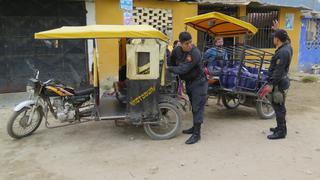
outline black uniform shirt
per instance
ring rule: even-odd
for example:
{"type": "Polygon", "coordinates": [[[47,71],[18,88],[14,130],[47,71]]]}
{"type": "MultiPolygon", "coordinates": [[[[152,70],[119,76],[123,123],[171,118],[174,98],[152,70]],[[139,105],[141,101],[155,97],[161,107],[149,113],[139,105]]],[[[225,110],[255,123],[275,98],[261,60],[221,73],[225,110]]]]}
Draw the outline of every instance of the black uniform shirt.
{"type": "Polygon", "coordinates": [[[204,72],[201,65],[201,54],[197,47],[193,47],[190,52],[184,52],[180,46],[177,46],[179,47],[174,48],[171,55],[170,60],[170,65],[172,65],[167,68],[171,72],[179,75],[180,79],[187,81],[192,81],[204,76],[204,72]]]}
{"type": "Polygon", "coordinates": [[[289,42],[285,42],[282,46],[277,49],[273,57],[272,56],[271,63],[269,68],[268,77],[268,83],[271,85],[279,85],[280,81],[285,77],[287,76],[293,53],[292,48],[289,42]]]}

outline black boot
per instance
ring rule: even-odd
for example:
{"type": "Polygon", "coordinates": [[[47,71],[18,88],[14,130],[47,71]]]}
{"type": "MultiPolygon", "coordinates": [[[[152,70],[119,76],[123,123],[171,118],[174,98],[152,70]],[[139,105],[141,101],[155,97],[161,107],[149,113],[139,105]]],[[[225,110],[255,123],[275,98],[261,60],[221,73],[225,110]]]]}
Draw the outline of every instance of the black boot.
{"type": "Polygon", "coordinates": [[[277,127],[273,127],[275,128],[270,128],[270,131],[274,133],[277,131],[278,131],[279,128],[277,127]]]}
{"type": "Polygon", "coordinates": [[[273,128],[270,128],[270,131],[274,133],[278,131],[280,126],[281,126],[281,124],[279,120],[277,118],[277,126],[273,128]]]}
{"type": "Polygon", "coordinates": [[[183,134],[193,134],[194,130],[194,126],[190,128],[182,131],[183,134]]]}
{"type": "Polygon", "coordinates": [[[184,143],[189,144],[193,144],[197,142],[201,139],[201,134],[200,136],[201,130],[201,124],[199,123],[200,124],[195,124],[194,126],[194,130],[192,136],[184,143]]]}
{"type": "Polygon", "coordinates": [[[275,131],[272,135],[268,135],[267,138],[271,140],[277,139],[281,139],[286,137],[287,133],[287,131],[286,127],[279,127],[277,131],[275,131]]]}

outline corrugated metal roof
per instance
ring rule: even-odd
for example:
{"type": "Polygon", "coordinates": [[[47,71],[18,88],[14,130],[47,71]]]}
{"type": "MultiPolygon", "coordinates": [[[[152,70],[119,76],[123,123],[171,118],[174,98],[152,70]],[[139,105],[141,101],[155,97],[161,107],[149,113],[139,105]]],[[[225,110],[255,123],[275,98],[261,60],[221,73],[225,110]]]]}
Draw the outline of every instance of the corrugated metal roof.
{"type": "Polygon", "coordinates": [[[199,3],[202,3],[207,4],[205,3],[212,4],[223,4],[238,5],[247,5],[252,1],[250,0],[222,0],[224,1],[218,0],[198,0],[199,3]]]}
{"type": "Polygon", "coordinates": [[[217,4],[236,5],[248,5],[251,3],[257,3],[263,6],[272,6],[285,7],[289,7],[298,8],[304,10],[310,10],[316,12],[320,12],[320,0],[168,0],[166,1],[186,2],[191,2],[203,4],[217,4]]]}
{"type": "Polygon", "coordinates": [[[258,0],[261,2],[259,3],[264,3],[270,5],[286,7],[292,7],[304,9],[308,9],[310,10],[315,9],[317,8],[317,4],[319,4],[318,0],[258,0]]]}
{"type": "Polygon", "coordinates": [[[259,3],[260,5],[269,6],[289,7],[300,8],[300,9],[311,10],[320,10],[320,0],[197,0],[198,3],[205,4],[223,4],[242,5],[247,5],[253,2],[259,3]]]}

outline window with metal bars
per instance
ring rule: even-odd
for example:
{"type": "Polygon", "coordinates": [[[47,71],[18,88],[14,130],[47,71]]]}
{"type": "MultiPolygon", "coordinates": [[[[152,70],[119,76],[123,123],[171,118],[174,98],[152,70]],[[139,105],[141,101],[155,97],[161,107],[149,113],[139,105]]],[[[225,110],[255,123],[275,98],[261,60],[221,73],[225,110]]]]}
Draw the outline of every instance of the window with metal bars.
{"type": "Polygon", "coordinates": [[[306,44],[308,49],[314,48],[316,49],[320,48],[320,19],[317,19],[311,18],[307,20],[306,29],[307,30],[306,37],[306,44]]]}
{"type": "Polygon", "coordinates": [[[258,30],[257,34],[247,41],[248,45],[250,45],[259,48],[274,48],[272,35],[273,31],[272,28],[273,20],[278,20],[279,18],[279,9],[273,8],[252,7],[248,7],[247,10],[247,15],[245,18],[245,20],[252,24],[256,27],[258,28],[258,30]]]}

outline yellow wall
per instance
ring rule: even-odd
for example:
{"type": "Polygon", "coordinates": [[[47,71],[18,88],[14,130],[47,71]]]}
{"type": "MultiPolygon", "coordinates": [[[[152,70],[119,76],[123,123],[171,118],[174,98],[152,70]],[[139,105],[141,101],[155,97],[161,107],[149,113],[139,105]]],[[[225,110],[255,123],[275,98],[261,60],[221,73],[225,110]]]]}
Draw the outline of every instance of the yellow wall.
{"type": "MultiPolygon", "coordinates": [[[[178,39],[178,36],[181,31],[184,31],[183,19],[189,17],[197,15],[198,4],[194,4],[178,2],[172,2],[152,0],[134,0],[134,6],[138,7],[157,8],[168,9],[172,9],[173,17],[173,40],[178,39]]],[[[99,40],[98,43],[99,53],[100,79],[105,79],[108,77],[112,77],[117,76],[118,72],[119,55],[118,46],[118,40],[99,40]]],[[[123,11],[120,9],[119,0],[96,0],[96,20],[97,24],[123,24],[123,11]]],[[[196,44],[197,32],[189,27],[188,30],[193,35],[196,44]]]]}
{"type": "MultiPolygon", "coordinates": [[[[118,48],[118,40],[98,40],[99,61],[99,65],[100,79],[103,82],[106,78],[107,75],[117,75],[118,71],[118,61],[119,57],[118,48]]],[[[112,24],[119,25],[123,24],[123,14],[121,10],[119,8],[119,0],[96,0],[96,23],[99,24],[112,24]]]]}
{"type": "Polygon", "coordinates": [[[281,8],[280,11],[280,20],[279,18],[280,28],[284,29],[285,25],[285,14],[288,13],[294,13],[294,25],[293,30],[287,30],[288,34],[291,39],[291,43],[293,48],[293,56],[290,70],[296,71],[297,70],[298,60],[299,47],[300,41],[301,23],[301,12],[299,9],[289,8],[281,8]]]}
{"type": "Polygon", "coordinates": [[[239,8],[239,17],[243,17],[246,16],[247,12],[246,10],[246,6],[244,5],[240,5],[239,8]]]}
{"type": "MultiPolygon", "coordinates": [[[[239,8],[239,13],[238,11],[239,15],[238,13],[239,18],[244,17],[246,16],[247,12],[247,10],[245,5],[240,5],[239,8]]],[[[238,38],[238,42],[244,42],[244,38],[245,37],[241,36],[238,38]]]]}

